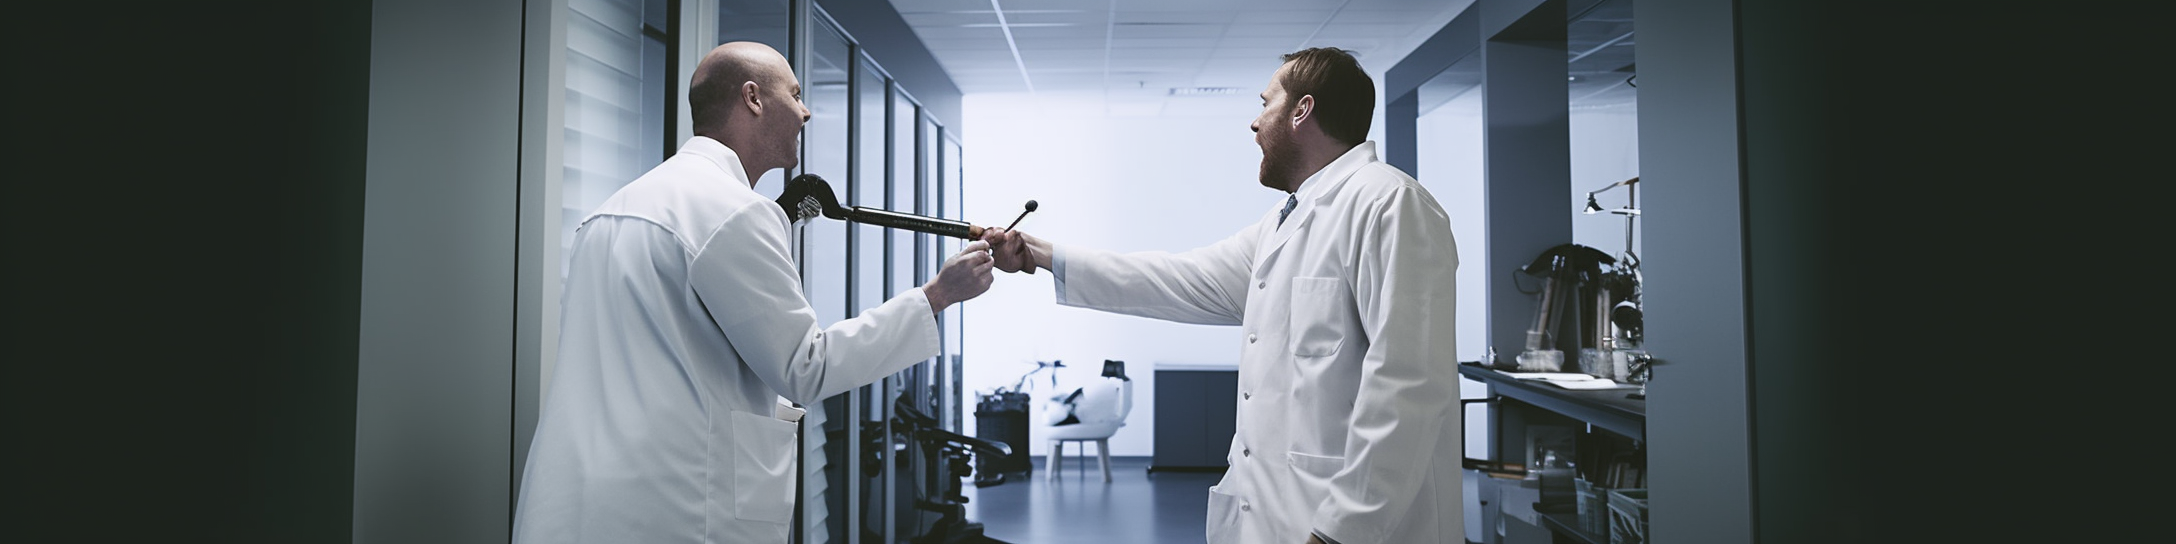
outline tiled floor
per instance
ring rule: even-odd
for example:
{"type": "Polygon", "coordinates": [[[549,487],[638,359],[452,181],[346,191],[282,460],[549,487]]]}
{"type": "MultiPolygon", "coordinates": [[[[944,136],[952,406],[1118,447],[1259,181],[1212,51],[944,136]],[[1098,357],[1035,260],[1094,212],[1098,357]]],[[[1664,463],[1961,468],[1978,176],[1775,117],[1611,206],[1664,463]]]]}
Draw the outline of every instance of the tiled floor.
{"type": "Polygon", "coordinates": [[[1112,483],[1104,483],[1094,458],[1082,463],[1068,456],[1056,482],[1046,481],[1042,458],[1038,457],[1031,477],[990,487],[969,489],[968,519],[984,524],[985,535],[1012,544],[1205,544],[1206,489],[1221,479],[1221,473],[1161,472],[1147,473],[1148,457],[1112,458],[1112,483]]]}

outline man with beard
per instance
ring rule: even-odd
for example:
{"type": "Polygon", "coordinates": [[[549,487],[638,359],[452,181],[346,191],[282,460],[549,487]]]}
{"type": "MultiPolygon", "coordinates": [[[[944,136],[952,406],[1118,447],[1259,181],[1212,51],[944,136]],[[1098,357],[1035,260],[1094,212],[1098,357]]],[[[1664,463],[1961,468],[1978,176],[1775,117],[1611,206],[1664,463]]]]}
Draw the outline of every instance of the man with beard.
{"type": "Polygon", "coordinates": [[[1221,242],[1182,253],[1147,252],[1123,254],[1059,245],[1025,234],[996,228],[985,234],[1002,271],[1052,270],[1060,304],[1189,323],[1239,325],[1246,332],[1240,355],[1237,422],[1224,479],[1210,490],[1207,529],[1209,543],[1354,544],[1462,542],[1462,436],[1454,340],[1456,250],[1446,213],[1415,179],[1377,159],[1375,142],[1365,141],[1374,108],[1374,84],[1347,51],[1316,47],[1287,55],[1262,95],[1264,110],[1251,126],[1263,151],[1259,182],[1289,195],[1256,222],[1221,242]]]}

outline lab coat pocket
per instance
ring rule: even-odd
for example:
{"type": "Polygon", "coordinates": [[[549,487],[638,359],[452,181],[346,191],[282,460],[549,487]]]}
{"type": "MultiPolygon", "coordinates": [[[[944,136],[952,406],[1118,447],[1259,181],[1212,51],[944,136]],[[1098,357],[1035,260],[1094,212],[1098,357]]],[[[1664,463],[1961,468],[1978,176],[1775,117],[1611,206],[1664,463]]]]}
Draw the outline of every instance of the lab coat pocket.
{"type": "Polygon", "coordinates": [[[1346,466],[1345,458],[1291,452],[1287,452],[1287,458],[1294,473],[1300,483],[1305,504],[1312,505],[1320,504],[1328,495],[1331,479],[1346,466]]]}
{"type": "Polygon", "coordinates": [[[1344,341],[1345,331],[1338,316],[1351,310],[1350,294],[1344,287],[1343,281],[1337,278],[1316,278],[1300,277],[1293,280],[1290,309],[1291,313],[1289,323],[1293,354],[1299,358],[1336,356],[1344,341]]]}
{"type": "Polygon", "coordinates": [[[1244,500],[1234,495],[1226,493],[1220,486],[1209,487],[1206,523],[1206,533],[1208,544],[1238,544],[1246,541],[1241,534],[1242,523],[1241,518],[1244,500]]]}
{"type": "Polygon", "coordinates": [[[734,474],[732,491],[736,517],[743,520],[788,523],[792,518],[794,476],[793,471],[797,424],[770,417],[735,411],[731,414],[733,419],[734,474]]]}

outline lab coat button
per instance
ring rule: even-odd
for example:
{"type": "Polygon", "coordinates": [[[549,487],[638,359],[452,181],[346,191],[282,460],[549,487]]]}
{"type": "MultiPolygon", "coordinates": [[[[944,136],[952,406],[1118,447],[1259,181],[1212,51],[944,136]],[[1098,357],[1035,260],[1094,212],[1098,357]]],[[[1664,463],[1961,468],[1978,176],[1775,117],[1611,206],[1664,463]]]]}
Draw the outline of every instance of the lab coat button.
{"type": "Polygon", "coordinates": [[[1257,335],[1250,333],[1247,338],[1249,343],[1255,343],[1257,340],[1257,335]]]}
{"type": "Polygon", "coordinates": [[[1266,281],[1261,281],[1263,282],[1258,282],[1258,289],[1266,289],[1266,281]]]}
{"type": "Polygon", "coordinates": [[[1251,457],[1251,449],[1243,449],[1242,452],[1243,457],[1251,457]]]}
{"type": "Polygon", "coordinates": [[[1247,400],[1251,399],[1251,393],[1242,392],[1242,396],[1243,400],[1247,400]]]}
{"type": "Polygon", "coordinates": [[[1251,511],[1251,504],[1242,504],[1241,510],[1249,512],[1251,511]]]}

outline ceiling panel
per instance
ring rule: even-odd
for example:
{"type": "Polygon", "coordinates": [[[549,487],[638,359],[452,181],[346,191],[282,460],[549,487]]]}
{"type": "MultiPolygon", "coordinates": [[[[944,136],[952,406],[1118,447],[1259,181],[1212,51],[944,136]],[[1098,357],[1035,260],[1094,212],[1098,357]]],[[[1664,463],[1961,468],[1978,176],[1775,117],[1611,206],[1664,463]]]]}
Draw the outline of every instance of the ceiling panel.
{"type": "Polygon", "coordinates": [[[1252,23],[1231,25],[1224,36],[1233,37],[1282,38],[1289,40],[1290,44],[1298,44],[1323,25],[1319,22],[1314,23],[1252,23]]]}
{"type": "Polygon", "coordinates": [[[931,28],[956,27],[961,25],[986,23],[993,24],[998,22],[994,12],[971,13],[959,12],[917,12],[913,13],[901,13],[902,17],[909,25],[918,31],[931,28]]]}
{"type": "Polygon", "coordinates": [[[1398,9],[1432,11],[1443,9],[1447,7],[1462,9],[1471,1],[1457,2],[1447,2],[1443,0],[1352,0],[1344,4],[1344,10],[1365,10],[1398,9]]]}
{"type": "Polygon", "coordinates": [[[922,12],[970,11],[979,10],[986,13],[991,11],[991,2],[987,0],[915,0],[913,1],[896,1],[892,2],[896,10],[905,15],[909,13],[922,12]]]}
{"type": "Polygon", "coordinates": [[[1201,23],[1117,23],[1110,28],[1110,36],[1114,39],[1155,38],[1199,38],[1203,37],[1214,38],[1222,35],[1228,25],[1201,23]]]}
{"type": "MultiPolygon", "coordinates": [[[[1009,24],[1064,23],[1093,23],[1099,26],[1109,19],[1110,12],[1101,9],[1089,10],[1076,9],[1058,10],[1033,10],[1019,11],[1008,9],[1005,14],[1005,22],[1009,24]]],[[[987,19],[991,22],[996,22],[995,12],[987,10],[973,12],[987,19]]]]}
{"type": "Polygon", "coordinates": [[[1144,23],[1189,23],[1222,25],[1230,23],[1237,14],[1231,11],[1208,11],[1186,10],[1184,11],[1161,11],[1157,12],[1125,11],[1113,13],[1114,21],[1120,25],[1144,23]]]}
{"type": "Polygon", "coordinates": [[[1378,70],[1374,56],[1401,57],[1472,2],[1464,0],[997,0],[1013,38],[1008,41],[990,0],[890,0],[964,93],[1019,92],[1055,93],[1090,92],[1111,100],[1150,103],[1134,109],[1161,113],[1215,111],[1200,97],[1170,95],[1173,87],[1228,86],[1242,89],[1234,98],[1245,118],[1259,109],[1255,95],[1281,62],[1278,57],[1306,45],[1330,45],[1354,50],[1365,66],[1378,70]],[[1192,100],[1185,106],[1163,107],[1172,100],[1192,100]]]}
{"type": "Polygon", "coordinates": [[[1434,10],[1396,9],[1347,9],[1338,12],[1330,21],[1333,25],[1337,24],[1390,23],[1398,27],[1394,31],[1405,31],[1411,28],[1411,21],[1424,19],[1434,14],[1434,10]]]}
{"type": "MultiPolygon", "coordinates": [[[[1000,0],[1000,4],[1007,11],[1062,10],[1082,10],[1091,7],[1105,7],[1107,2],[1076,0],[1000,0]]],[[[991,1],[983,0],[978,8],[968,8],[986,10],[991,9],[991,1]]],[[[910,3],[917,2],[903,2],[895,0],[893,4],[910,3]]]]}
{"type": "MultiPolygon", "coordinates": [[[[1010,28],[1015,41],[1055,39],[1082,39],[1100,42],[1107,38],[1106,26],[1099,24],[1094,25],[1082,25],[1027,27],[1015,26],[1010,28]]],[[[1002,35],[1003,29],[991,28],[1002,35]]]]}
{"type": "Polygon", "coordinates": [[[1388,37],[1395,37],[1410,29],[1410,25],[1375,23],[1349,23],[1333,22],[1322,26],[1319,32],[1315,33],[1315,40],[1350,38],[1365,38],[1379,40],[1388,37]]]}
{"type": "Polygon", "coordinates": [[[1256,24],[1275,23],[1298,24],[1318,24],[1327,19],[1338,11],[1334,9],[1298,9],[1276,10],[1251,9],[1235,15],[1231,22],[1237,24],[1256,24]]]}
{"type": "Polygon", "coordinates": [[[1140,38],[1125,40],[1113,40],[1108,47],[1113,51],[1125,51],[1162,57],[1206,57],[1208,52],[1214,49],[1218,40],[1212,37],[1181,37],[1179,38],[1140,38]]]}
{"type": "Polygon", "coordinates": [[[1103,48],[1107,46],[1107,41],[1102,37],[1090,38],[1048,38],[1024,39],[1016,36],[1016,43],[1021,50],[1040,50],[1094,48],[1103,48]]]}

